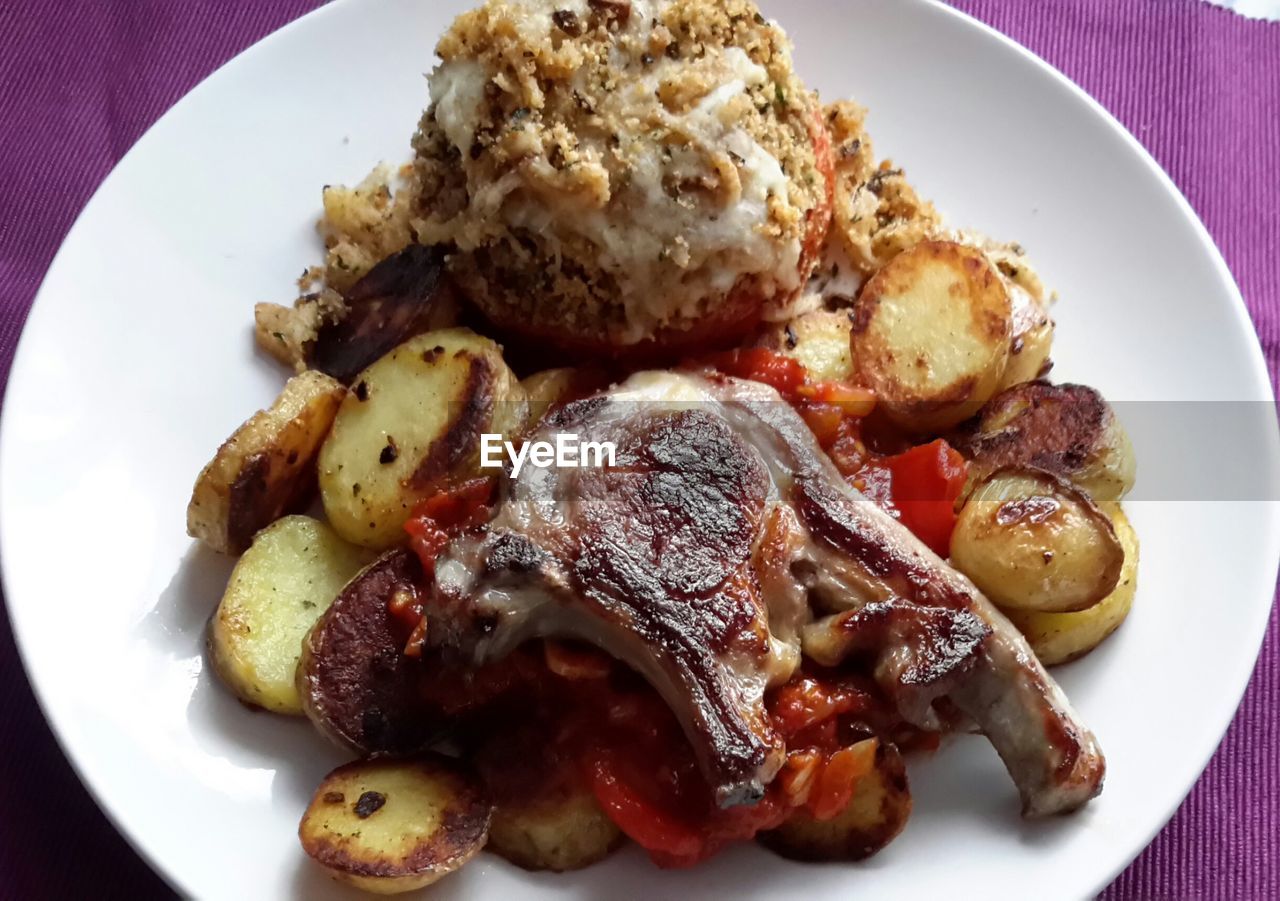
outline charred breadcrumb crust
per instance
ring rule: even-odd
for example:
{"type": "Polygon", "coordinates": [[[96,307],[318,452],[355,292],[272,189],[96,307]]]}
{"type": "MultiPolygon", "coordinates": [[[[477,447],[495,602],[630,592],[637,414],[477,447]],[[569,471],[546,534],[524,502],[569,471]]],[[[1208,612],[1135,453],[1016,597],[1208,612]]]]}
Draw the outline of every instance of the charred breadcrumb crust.
{"type": "MultiPolygon", "coordinates": [[[[443,61],[474,60],[489,74],[482,118],[471,148],[453,147],[438,123],[434,106],[425,113],[413,142],[418,204],[412,223],[418,239],[430,243],[450,241],[469,251],[451,258],[454,277],[473,302],[499,322],[527,324],[534,333],[588,336],[613,343],[632,326],[616,278],[599,263],[600,247],[553,222],[554,246],[535,230],[509,222],[483,202],[483,190],[505,178],[521,179],[523,189],[582,199],[585,206],[607,204],[612,193],[625,192],[633,163],[618,136],[638,127],[634,121],[618,121],[610,96],[627,79],[662,57],[687,61],[658,88],[658,98],[667,110],[687,109],[715,87],[698,62],[737,47],[769,74],[767,83],[750,87],[738,121],[753,140],[779,161],[788,181],[787,197],[770,203],[765,230],[775,241],[804,241],[810,212],[826,208],[828,183],[814,147],[813,122],[819,107],[792,70],[787,37],[745,0],[700,0],[655,4],[650,28],[627,30],[632,4],[591,2],[588,17],[560,10],[540,43],[514,23],[521,6],[492,0],[458,19],[436,48],[443,61]]],[[[726,185],[713,176],[693,188],[682,184],[677,202],[713,212],[726,185]]],[[[693,326],[731,292],[710,292],[694,299],[665,325],[677,330],[693,326]]],[[[736,293],[766,300],[782,292],[771,281],[745,273],[736,293]]],[[[718,259],[687,262],[688,247],[667,247],[675,264],[717,266],[718,259]]],[[[647,138],[660,144],[669,136],[657,131],[647,138]]],[[[699,162],[715,173],[715,162],[705,158],[699,162]]],[[[737,172],[725,173],[724,181],[736,180],[737,172]]]]}

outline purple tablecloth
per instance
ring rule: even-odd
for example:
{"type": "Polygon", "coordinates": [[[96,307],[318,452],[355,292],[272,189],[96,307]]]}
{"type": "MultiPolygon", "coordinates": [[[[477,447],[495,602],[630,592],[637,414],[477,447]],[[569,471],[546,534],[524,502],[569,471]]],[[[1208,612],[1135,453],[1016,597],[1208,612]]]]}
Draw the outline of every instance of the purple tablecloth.
{"type": "MultiPolygon", "coordinates": [[[[1252,311],[1275,383],[1280,345],[1280,25],[1249,21],[1193,0],[956,0],[958,5],[1047,58],[1112,110],[1165,167],[1189,198],[1223,251],[1252,311]]],[[[155,119],[214,68],[254,41],[316,5],[316,0],[24,0],[0,4],[0,377],[5,378],[28,307],[51,258],[79,210],[118,159],[155,119]]],[[[1280,892],[1280,636],[1274,610],[1268,640],[1240,712],[1208,770],[1170,825],[1107,893],[1107,898],[1279,898],[1280,892]]],[[[30,693],[5,619],[0,627],[0,885],[14,897],[153,897],[169,893],[98,812],[60,753],[30,693]]]]}

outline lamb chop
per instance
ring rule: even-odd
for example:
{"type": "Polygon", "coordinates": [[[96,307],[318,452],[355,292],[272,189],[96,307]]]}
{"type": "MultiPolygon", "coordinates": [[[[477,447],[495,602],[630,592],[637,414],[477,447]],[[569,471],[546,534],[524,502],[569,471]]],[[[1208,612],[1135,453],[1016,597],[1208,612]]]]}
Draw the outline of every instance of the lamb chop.
{"type": "Polygon", "coordinates": [[[1020,791],[1026,816],[1074,810],[1099,792],[1105,765],[1097,744],[1017,631],[965,578],[947,566],[893,518],[845,483],[796,412],[767,385],[720,376],[648,371],[601,394],[569,405],[546,419],[532,441],[566,433],[616,446],[614,466],[599,468],[528,468],[502,482],[498,512],[486,527],[456,539],[437,561],[429,641],[478,665],[499,658],[532,637],[571,637],[595,644],[644,675],[676,713],[721,807],[760,798],[786,754],[763,709],[765,689],[787,681],[799,664],[801,647],[817,661],[834,666],[852,655],[868,658],[879,682],[907,722],[936,729],[939,706],[965,714],[992,740],[1020,791]],[[831,614],[814,622],[813,608],[831,614]]]}

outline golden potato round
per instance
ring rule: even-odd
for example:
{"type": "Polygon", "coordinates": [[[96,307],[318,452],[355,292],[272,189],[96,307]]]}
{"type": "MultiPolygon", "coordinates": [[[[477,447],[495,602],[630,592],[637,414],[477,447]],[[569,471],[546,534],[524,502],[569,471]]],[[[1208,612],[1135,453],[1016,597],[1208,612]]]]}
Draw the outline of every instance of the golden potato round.
{"type": "Polygon", "coordinates": [[[495,807],[489,835],[489,848],[511,862],[525,869],[561,872],[581,869],[602,860],[623,843],[624,835],[600,807],[593,794],[584,787],[547,793],[524,802],[498,803],[495,807]]]}
{"type": "Polygon", "coordinates": [[[523,721],[518,716],[510,717],[477,748],[472,758],[495,806],[490,832],[489,849],[524,869],[562,871],[581,869],[603,859],[625,841],[621,832],[603,811],[577,765],[561,753],[552,724],[534,717],[523,721]]]}
{"type": "Polygon", "coordinates": [[[876,392],[881,407],[897,425],[915,432],[935,431],[953,426],[975,414],[998,388],[1009,356],[1011,328],[1011,301],[1000,277],[979,250],[950,241],[923,242],[897,255],[865,285],[855,305],[851,344],[854,367],[859,381],[876,392]]]}
{"type": "Polygon", "coordinates": [[[420,659],[405,656],[405,631],[389,609],[392,602],[412,596],[425,577],[418,556],[405,547],[387,551],[348,582],[302,640],[297,673],[297,690],[304,713],[321,734],[338,745],[366,755],[383,754],[402,756],[422,750],[439,732],[442,725],[423,695],[422,686],[428,672],[420,659]]]}
{"type": "Polygon", "coordinates": [[[275,712],[301,716],[304,709],[295,681],[304,636],[327,609],[344,585],[369,561],[368,552],[343,542],[324,524],[307,516],[286,516],[260,532],[237,563],[209,627],[208,648],[213,669],[222,680],[243,702],[275,712]]]}
{"type": "Polygon", "coordinates": [[[359,374],[341,407],[319,455],[319,482],[326,515],[337,533],[350,542],[382,549],[402,541],[402,527],[414,505],[443,486],[479,474],[481,434],[491,433],[509,437],[522,428],[528,408],[523,388],[503,360],[499,345],[467,329],[459,328],[424,333],[404,343],[359,374]]]}
{"type": "Polygon", "coordinates": [[[1055,328],[1054,323],[1044,306],[1019,285],[1008,283],[1007,287],[1012,306],[1010,351],[1004,373],[998,390],[1004,390],[1015,385],[1033,381],[1041,377],[1047,370],[1055,328]]]}
{"type": "Polygon", "coordinates": [[[376,894],[394,894],[419,889],[458,869],[485,846],[492,808],[476,783],[455,762],[438,757],[406,761],[380,760],[359,761],[337,768],[322,781],[302,819],[298,832],[304,850],[336,880],[376,894]]]}
{"type": "Polygon", "coordinates": [[[1097,646],[1120,626],[1131,610],[1137,587],[1137,571],[1139,559],[1139,542],[1136,532],[1118,505],[1109,514],[1118,539],[1124,550],[1124,562],[1116,588],[1111,593],[1089,609],[1080,612],[1050,613],[1033,611],[1009,610],[1005,614],[1023,634],[1043,664],[1050,666],[1070,662],[1083,656],[1097,646]]]}
{"type": "Polygon", "coordinates": [[[308,371],[289,379],[271,408],[255,414],[231,435],[197,477],[187,512],[187,532],[218,552],[235,554],[247,549],[256,533],[283,515],[304,505],[315,492],[315,458],[333,423],[347,389],[323,373],[308,371]]]}
{"type": "Polygon", "coordinates": [[[849,310],[823,310],[809,312],[784,323],[771,326],[758,337],[756,344],[782,353],[799,361],[814,381],[848,381],[854,374],[851,346],[852,319],[849,310]]]}
{"type": "Polygon", "coordinates": [[[975,471],[981,473],[1012,465],[1032,466],[1065,479],[1085,491],[1096,502],[1119,500],[1132,488],[1136,475],[1136,457],[1123,425],[1102,395],[1091,387],[1074,384],[1052,385],[1045,382],[1030,382],[1002,391],[985,406],[975,431],[957,442],[961,450],[972,459],[975,471]]]}
{"type": "Polygon", "coordinates": [[[978,486],[963,507],[951,539],[951,563],[974,582],[992,601],[1002,608],[1060,612],[1085,610],[1115,590],[1125,555],[1108,517],[1083,493],[1050,474],[1028,468],[1011,467],[995,471],[978,486]]]}

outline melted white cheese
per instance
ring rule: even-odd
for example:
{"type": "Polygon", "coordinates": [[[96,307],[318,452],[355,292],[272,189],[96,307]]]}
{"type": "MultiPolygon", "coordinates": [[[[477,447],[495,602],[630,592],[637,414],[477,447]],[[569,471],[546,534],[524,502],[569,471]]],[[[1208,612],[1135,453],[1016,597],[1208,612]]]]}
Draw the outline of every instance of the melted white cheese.
{"type": "MultiPolygon", "coordinates": [[[[670,321],[697,316],[746,276],[756,276],[765,300],[799,288],[800,238],[782,239],[767,232],[771,202],[789,204],[788,179],[779,162],[742,125],[738,104],[749,103],[748,89],[769,85],[769,74],[735,46],[698,66],[710,66],[714,87],[686,109],[669,110],[658,97],[664,81],[680,76],[691,63],[662,57],[642,63],[615,51],[621,86],[602,112],[619,132],[618,148],[581,134],[583,152],[598,162],[612,153],[626,169],[620,178],[616,167],[603,205],[584,208],[583,198],[522,189],[521,180],[502,177],[500,191],[471,179],[472,212],[496,215],[509,226],[536,232],[554,256],[564,240],[584,241],[599,250],[598,265],[612,276],[627,313],[628,329],[622,341],[639,340],[670,321]],[[717,161],[736,170],[737,186],[696,192],[696,200],[682,202],[671,183],[715,177],[717,161]]],[[[469,151],[486,104],[485,90],[488,74],[472,59],[457,59],[438,66],[429,81],[438,124],[470,168],[469,151]]],[[[566,5],[521,0],[520,31],[553,28],[549,12],[566,5]]],[[[629,28],[645,46],[651,26],[651,5],[633,2],[629,28]]],[[[585,70],[578,73],[579,82],[590,74],[585,70]]]]}
{"type": "Polygon", "coordinates": [[[489,80],[489,74],[480,63],[469,59],[460,59],[438,67],[428,79],[430,98],[435,108],[435,118],[450,143],[461,151],[468,152],[475,138],[479,113],[485,98],[485,87],[489,80]]]}

